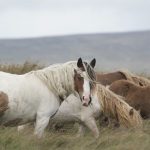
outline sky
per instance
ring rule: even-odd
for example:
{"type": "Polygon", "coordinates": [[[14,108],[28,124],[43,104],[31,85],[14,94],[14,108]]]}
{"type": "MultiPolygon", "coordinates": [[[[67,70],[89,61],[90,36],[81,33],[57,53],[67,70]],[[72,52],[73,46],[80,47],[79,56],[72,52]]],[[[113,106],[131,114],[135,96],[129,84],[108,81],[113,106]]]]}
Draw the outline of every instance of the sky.
{"type": "Polygon", "coordinates": [[[94,33],[123,32],[145,30],[150,30],[150,0],[0,0],[0,38],[15,38],[34,37],[45,36],[66,35],[71,34],[94,33]]]}

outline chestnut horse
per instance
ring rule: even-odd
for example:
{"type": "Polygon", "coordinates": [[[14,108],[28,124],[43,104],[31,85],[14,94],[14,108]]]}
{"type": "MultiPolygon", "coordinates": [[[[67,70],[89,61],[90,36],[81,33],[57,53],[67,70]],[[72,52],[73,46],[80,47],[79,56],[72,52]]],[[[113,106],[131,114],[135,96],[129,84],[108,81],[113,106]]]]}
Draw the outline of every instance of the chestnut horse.
{"type": "Polygon", "coordinates": [[[114,81],[124,79],[126,80],[126,78],[124,74],[118,71],[117,72],[107,73],[97,73],[99,72],[96,73],[97,81],[101,83],[102,85],[106,86],[112,84],[114,81]]]}
{"type": "Polygon", "coordinates": [[[125,97],[125,101],[131,106],[137,110],[140,110],[140,113],[143,118],[145,118],[145,119],[150,117],[150,86],[148,86],[142,87],[137,85],[132,82],[125,80],[119,80],[114,82],[110,85],[109,89],[115,93],[124,97],[125,97]]]}
{"type": "Polygon", "coordinates": [[[127,70],[119,70],[119,71],[108,73],[98,73],[98,72],[96,73],[97,79],[97,81],[101,83],[102,85],[106,86],[111,84],[115,81],[120,80],[128,80],[133,82],[138,85],[142,86],[146,86],[150,85],[150,80],[149,80],[146,78],[136,75],[132,73],[127,70]]]}

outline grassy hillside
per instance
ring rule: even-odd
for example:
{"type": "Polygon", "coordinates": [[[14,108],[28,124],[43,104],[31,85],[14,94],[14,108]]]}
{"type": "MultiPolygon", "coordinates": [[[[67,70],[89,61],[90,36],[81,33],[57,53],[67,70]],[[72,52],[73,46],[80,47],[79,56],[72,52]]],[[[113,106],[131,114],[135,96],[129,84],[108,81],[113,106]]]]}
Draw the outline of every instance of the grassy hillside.
{"type": "MultiPolygon", "coordinates": [[[[77,138],[76,136],[78,124],[73,125],[71,124],[65,126],[63,130],[64,131],[57,131],[52,129],[46,130],[45,136],[41,139],[37,139],[33,134],[33,128],[31,127],[22,132],[18,133],[16,129],[16,127],[0,127],[0,150],[100,150],[98,149],[107,150],[134,150],[132,149],[148,150],[150,146],[150,120],[146,120],[148,121],[144,121],[144,126],[142,130],[137,130],[121,128],[101,127],[99,126],[99,122],[98,124],[100,132],[100,137],[96,140],[93,136],[89,130],[88,129],[84,137],[77,138]]],[[[32,70],[35,70],[43,67],[44,66],[34,63],[27,62],[21,65],[0,65],[0,70],[2,70],[8,72],[20,74],[28,72],[32,70]]]]}

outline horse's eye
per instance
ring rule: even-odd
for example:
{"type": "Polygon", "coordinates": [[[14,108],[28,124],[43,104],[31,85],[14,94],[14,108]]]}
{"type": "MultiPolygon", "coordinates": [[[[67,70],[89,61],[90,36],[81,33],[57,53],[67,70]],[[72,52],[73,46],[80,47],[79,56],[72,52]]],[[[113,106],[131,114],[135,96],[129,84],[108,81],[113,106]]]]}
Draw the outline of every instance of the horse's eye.
{"type": "Polygon", "coordinates": [[[83,80],[83,77],[79,76],[78,75],[78,80],[83,80]]]}

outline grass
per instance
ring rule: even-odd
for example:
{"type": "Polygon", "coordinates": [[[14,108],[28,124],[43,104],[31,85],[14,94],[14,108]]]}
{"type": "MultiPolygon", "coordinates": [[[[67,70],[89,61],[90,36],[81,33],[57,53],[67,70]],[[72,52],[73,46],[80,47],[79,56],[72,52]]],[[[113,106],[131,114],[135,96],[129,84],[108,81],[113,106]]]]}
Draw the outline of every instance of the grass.
{"type": "Polygon", "coordinates": [[[144,128],[141,130],[126,129],[122,128],[114,129],[105,127],[101,128],[100,129],[100,136],[98,139],[94,139],[94,138],[88,130],[85,135],[85,136],[78,138],[76,136],[77,126],[72,126],[64,132],[59,132],[52,130],[49,131],[47,130],[44,137],[41,139],[37,139],[37,138],[33,136],[33,130],[34,129],[30,128],[20,133],[16,132],[16,128],[8,128],[1,127],[0,130],[0,150],[100,150],[98,149],[107,150],[134,150],[132,149],[148,150],[150,146],[150,121],[145,121],[144,124],[144,128]]]}
{"type": "MultiPolygon", "coordinates": [[[[77,125],[73,126],[74,125],[68,126],[70,127],[66,126],[64,132],[60,132],[50,129],[52,130],[47,129],[45,135],[42,139],[38,139],[34,136],[33,135],[33,131],[32,127],[20,133],[18,132],[17,131],[15,127],[0,127],[0,150],[100,150],[98,149],[107,150],[134,150],[132,149],[148,150],[150,147],[150,120],[146,120],[148,121],[144,121],[144,126],[142,130],[137,130],[120,128],[112,129],[114,128],[103,127],[99,127],[100,133],[100,137],[97,139],[94,138],[91,133],[87,130],[85,136],[78,138],[76,137],[77,129],[77,125]]],[[[44,67],[44,66],[37,63],[34,63],[26,61],[24,64],[20,64],[16,65],[15,64],[9,65],[0,65],[0,70],[7,72],[18,74],[22,74],[28,72],[32,70],[36,70],[44,67]]]]}
{"type": "Polygon", "coordinates": [[[9,73],[18,74],[23,74],[31,71],[34,70],[40,69],[44,67],[44,65],[42,65],[36,62],[32,62],[26,61],[22,64],[8,64],[10,65],[6,64],[0,64],[0,71],[9,72],[9,73]]]}

